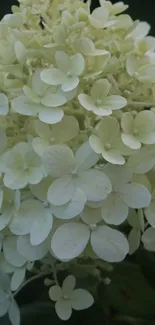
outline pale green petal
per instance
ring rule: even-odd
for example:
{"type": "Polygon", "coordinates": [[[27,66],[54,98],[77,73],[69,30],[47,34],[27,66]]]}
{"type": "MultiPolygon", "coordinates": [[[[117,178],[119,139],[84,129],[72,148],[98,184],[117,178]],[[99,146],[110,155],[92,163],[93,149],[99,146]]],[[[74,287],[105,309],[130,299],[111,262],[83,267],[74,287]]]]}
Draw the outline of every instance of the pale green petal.
{"type": "Polygon", "coordinates": [[[151,199],[151,195],[147,188],[144,186],[140,184],[132,183],[124,185],[123,185],[121,189],[120,190],[121,196],[126,204],[130,207],[133,208],[138,209],[146,207],[150,204],[151,199]]]}
{"type": "Polygon", "coordinates": [[[126,164],[122,165],[124,166],[113,165],[109,163],[104,165],[103,170],[107,176],[108,176],[112,183],[113,187],[115,191],[119,191],[118,190],[122,184],[127,184],[125,183],[131,182],[132,178],[132,171],[128,165],[126,164]]]}
{"type": "Polygon", "coordinates": [[[80,215],[80,217],[84,223],[88,224],[89,225],[93,225],[98,223],[102,220],[101,215],[101,208],[92,208],[88,206],[86,206],[83,211],[80,215]]]}
{"type": "Polygon", "coordinates": [[[15,300],[13,298],[9,309],[8,312],[9,319],[12,325],[20,325],[20,311],[18,306],[15,300]]]}
{"type": "Polygon", "coordinates": [[[150,227],[146,229],[142,236],[142,241],[144,245],[145,249],[155,252],[155,229],[151,227],[150,227]]]}
{"type": "Polygon", "coordinates": [[[28,87],[26,84],[23,88],[24,93],[26,97],[28,97],[29,100],[37,104],[38,102],[38,104],[40,103],[40,99],[39,96],[37,96],[33,90],[29,87],[28,87]]]}
{"type": "MultiPolygon", "coordinates": [[[[83,211],[87,198],[84,194],[80,189],[76,189],[75,193],[74,194],[69,202],[63,205],[55,206],[53,204],[52,209],[52,211],[55,216],[60,219],[71,219],[77,216],[83,211]]],[[[74,189],[74,187],[72,190],[72,194],[74,189]]],[[[50,193],[50,190],[49,191],[50,193]]],[[[66,193],[65,194],[66,196],[66,193]]],[[[50,202],[50,199],[49,200],[50,202]]]]}
{"type": "Polygon", "coordinates": [[[6,173],[3,179],[4,184],[5,186],[10,188],[11,189],[21,189],[23,188],[28,184],[27,175],[24,175],[24,172],[18,171],[20,172],[14,171],[10,171],[6,173]]]}
{"type": "Polygon", "coordinates": [[[71,91],[77,87],[79,83],[79,78],[77,76],[71,75],[73,76],[69,76],[64,79],[62,83],[62,89],[64,92],[68,92],[71,91]]]}
{"type": "Polygon", "coordinates": [[[119,165],[123,165],[125,163],[125,159],[124,158],[119,152],[120,151],[116,149],[112,149],[110,150],[106,150],[102,151],[102,155],[104,159],[112,164],[119,165]]]}
{"type": "Polygon", "coordinates": [[[24,235],[26,236],[20,236],[17,241],[17,248],[20,254],[29,261],[33,261],[42,259],[47,253],[48,251],[48,249],[46,241],[45,241],[39,245],[35,246],[32,246],[30,242],[30,236],[28,235],[24,235]]]}
{"type": "Polygon", "coordinates": [[[94,114],[95,114],[99,116],[104,116],[102,117],[106,116],[104,117],[111,115],[112,113],[112,112],[111,108],[104,107],[104,104],[103,107],[96,106],[95,105],[93,110],[94,114]]]}
{"type": "Polygon", "coordinates": [[[141,145],[141,143],[138,138],[140,137],[137,137],[132,134],[130,134],[122,133],[121,137],[124,144],[128,147],[132,149],[140,149],[141,145]]]}
{"type": "Polygon", "coordinates": [[[90,38],[82,37],[83,38],[79,38],[75,40],[75,45],[74,43],[75,49],[79,52],[80,52],[85,55],[92,56],[100,56],[109,54],[109,52],[103,49],[97,49],[95,48],[95,44],[93,42],[90,38]]]}
{"type": "Polygon", "coordinates": [[[105,144],[109,143],[110,144],[114,144],[112,143],[117,141],[116,140],[120,135],[120,127],[118,122],[114,117],[110,117],[108,116],[101,120],[101,121],[97,126],[96,128],[96,132],[99,137],[103,142],[105,144]]]}
{"type": "Polygon", "coordinates": [[[104,151],[104,147],[101,141],[97,136],[93,135],[91,135],[89,139],[90,146],[91,146],[94,151],[98,154],[102,153],[104,151]]]}
{"type": "Polygon", "coordinates": [[[90,96],[85,94],[80,94],[78,97],[78,99],[80,103],[83,107],[89,111],[93,111],[95,107],[95,103],[94,102],[90,96]]]}
{"type": "Polygon", "coordinates": [[[38,136],[40,136],[42,138],[46,138],[50,137],[51,131],[50,126],[44,123],[39,120],[35,120],[34,123],[35,130],[38,136]]]}
{"type": "Polygon", "coordinates": [[[82,171],[87,170],[95,165],[99,159],[99,155],[94,152],[89,143],[90,142],[85,142],[80,146],[75,155],[75,167],[78,172],[82,171]]]}
{"type": "Polygon", "coordinates": [[[111,85],[107,79],[100,79],[98,80],[97,80],[94,84],[91,89],[91,93],[90,94],[93,99],[93,101],[99,100],[103,100],[108,94],[110,90],[111,86],[111,85]]]}
{"type": "Polygon", "coordinates": [[[59,69],[51,68],[50,69],[46,69],[41,72],[40,75],[42,81],[50,85],[61,85],[64,81],[65,76],[59,69]]]}
{"type": "Polygon", "coordinates": [[[46,106],[51,107],[57,107],[65,104],[67,100],[66,99],[63,95],[59,93],[54,93],[56,94],[51,93],[50,95],[50,93],[46,95],[42,98],[41,103],[46,106]]]}
{"type": "Polygon", "coordinates": [[[35,93],[40,97],[43,95],[46,90],[48,86],[48,85],[43,82],[40,77],[40,74],[42,70],[41,68],[36,68],[32,76],[32,81],[31,79],[32,84],[32,88],[35,93]]]}
{"type": "Polygon", "coordinates": [[[41,121],[48,124],[53,124],[57,123],[62,120],[62,119],[64,115],[63,110],[60,108],[47,108],[44,106],[42,110],[41,112],[40,110],[39,117],[40,121],[41,121]]]}
{"type": "Polygon", "coordinates": [[[93,250],[99,258],[111,263],[112,262],[119,262],[125,259],[125,258],[129,251],[129,245],[127,240],[125,236],[121,232],[111,228],[107,226],[100,226],[93,231],[91,235],[91,245],[93,250]]]}
{"type": "Polygon", "coordinates": [[[74,156],[72,151],[68,146],[64,145],[53,145],[46,149],[42,158],[43,163],[49,175],[50,175],[54,177],[60,177],[67,174],[71,172],[74,166],[74,156]]]}
{"type": "Polygon", "coordinates": [[[128,213],[128,207],[124,202],[122,198],[120,197],[118,193],[112,192],[104,202],[103,201],[102,209],[101,211],[103,220],[108,224],[117,225],[119,225],[125,221],[127,217],[128,213]]]}
{"type": "Polygon", "coordinates": [[[53,138],[58,142],[67,142],[74,138],[78,134],[79,130],[79,125],[77,119],[73,116],[64,116],[64,118],[58,123],[52,126],[52,130],[51,134],[52,138],[53,138]]]}
{"type": "Polygon", "coordinates": [[[155,63],[154,65],[152,64],[148,64],[141,66],[138,70],[138,74],[137,78],[141,81],[145,82],[147,81],[151,82],[155,82],[155,63]]]}
{"type": "Polygon", "coordinates": [[[72,223],[64,224],[57,229],[52,238],[51,244],[51,248],[56,257],[61,260],[70,260],[74,258],[79,256],[82,253],[86,246],[88,242],[90,234],[89,228],[85,225],[80,223],[72,223]]]}
{"type": "Polygon", "coordinates": [[[124,132],[127,133],[132,134],[133,130],[133,121],[134,121],[133,117],[131,113],[124,113],[121,120],[121,126],[124,132]]]}
{"type": "Polygon", "coordinates": [[[30,116],[35,116],[43,109],[43,105],[36,103],[33,102],[29,100],[26,96],[22,95],[12,100],[12,107],[15,112],[23,115],[30,116]]]}
{"type": "Polygon", "coordinates": [[[40,156],[42,156],[42,155],[46,148],[47,149],[50,145],[50,141],[46,140],[47,139],[42,139],[38,137],[36,138],[34,138],[32,142],[32,145],[35,152],[40,156]]]}
{"type": "Polygon", "coordinates": [[[63,293],[67,295],[70,295],[75,287],[76,283],[76,279],[75,276],[71,275],[70,275],[66,277],[63,282],[62,287],[63,293]]]}
{"type": "Polygon", "coordinates": [[[47,197],[49,202],[54,205],[59,206],[63,205],[70,201],[73,197],[75,193],[75,186],[73,182],[71,177],[66,175],[54,181],[51,185],[48,190],[47,197]]]}
{"type": "Polygon", "coordinates": [[[129,248],[129,253],[130,255],[134,253],[139,247],[140,245],[141,235],[141,231],[137,229],[135,229],[133,228],[130,232],[128,236],[129,248]]]}
{"type": "Polygon", "coordinates": [[[74,310],[83,310],[89,308],[94,303],[94,299],[92,295],[87,291],[83,289],[75,289],[71,294],[70,298],[71,300],[71,305],[74,310]]]}
{"type": "Polygon", "coordinates": [[[72,312],[72,310],[71,306],[70,301],[62,299],[61,299],[57,301],[55,305],[56,312],[59,318],[64,321],[68,320],[71,316],[72,312]]]}
{"type": "Polygon", "coordinates": [[[104,99],[104,102],[103,107],[105,108],[109,108],[113,110],[121,109],[122,108],[126,106],[127,105],[127,101],[124,97],[115,95],[112,95],[108,96],[108,97],[104,99]]]}
{"type": "Polygon", "coordinates": [[[48,189],[52,182],[52,181],[51,177],[47,176],[49,177],[45,177],[39,184],[35,185],[31,185],[29,186],[31,191],[34,196],[35,197],[41,201],[46,201],[47,199],[47,193],[48,189]]]}
{"type": "Polygon", "coordinates": [[[135,116],[134,125],[135,129],[137,129],[139,133],[143,133],[151,131],[154,129],[155,129],[155,114],[151,111],[143,111],[139,113],[138,113],[136,117],[135,116]]]}
{"type": "Polygon", "coordinates": [[[108,22],[109,12],[105,7],[98,7],[100,8],[96,8],[89,17],[89,21],[91,25],[95,28],[100,29],[100,28],[104,28],[106,23],[108,22]]]}
{"type": "Polygon", "coordinates": [[[0,216],[0,231],[4,229],[9,223],[12,217],[12,208],[9,207],[9,204],[8,207],[4,208],[1,213],[0,216]]]}
{"type": "Polygon", "coordinates": [[[9,110],[9,103],[8,99],[6,95],[2,93],[0,93],[0,115],[4,116],[8,114],[9,110]]]}
{"type": "Polygon", "coordinates": [[[40,182],[42,179],[44,174],[43,173],[43,169],[40,167],[36,168],[38,167],[34,167],[33,169],[33,166],[27,176],[27,180],[29,184],[36,184],[40,183],[40,182]]]}
{"type": "Polygon", "coordinates": [[[141,133],[138,137],[141,142],[145,144],[154,144],[155,142],[155,132],[151,132],[151,131],[147,133],[141,133]]]}
{"type": "Polygon", "coordinates": [[[84,70],[85,62],[84,58],[81,53],[76,53],[73,57],[72,55],[71,62],[71,70],[73,74],[74,72],[74,75],[78,76],[82,74],[83,70],[84,70]]]}
{"type": "Polygon", "coordinates": [[[101,201],[105,199],[111,191],[112,190],[112,186],[110,181],[108,177],[102,172],[98,170],[94,169],[90,169],[90,170],[82,172],[79,173],[79,177],[77,180],[77,185],[84,193],[87,197],[87,200],[92,201],[101,201]]]}
{"type": "Polygon", "coordinates": [[[69,55],[66,53],[62,51],[57,51],[55,55],[56,62],[59,70],[63,72],[65,74],[66,74],[70,71],[72,63],[72,61],[69,55]]]}
{"type": "Polygon", "coordinates": [[[63,296],[63,293],[61,287],[57,286],[59,285],[56,285],[52,286],[49,290],[49,296],[51,300],[56,301],[60,300],[63,296]]]}

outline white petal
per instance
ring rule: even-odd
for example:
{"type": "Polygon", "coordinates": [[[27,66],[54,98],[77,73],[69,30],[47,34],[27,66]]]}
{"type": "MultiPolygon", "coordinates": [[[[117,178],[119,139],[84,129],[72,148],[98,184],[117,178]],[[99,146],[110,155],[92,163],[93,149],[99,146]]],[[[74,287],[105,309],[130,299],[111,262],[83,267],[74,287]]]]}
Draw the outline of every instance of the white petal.
{"type": "Polygon", "coordinates": [[[4,116],[8,114],[9,110],[9,104],[8,99],[6,95],[2,93],[0,93],[0,115],[4,116]]]}
{"type": "Polygon", "coordinates": [[[49,290],[49,296],[51,300],[56,301],[62,298],[63,294],[61,287],[57,286],[59,285],[56,285],[52,286],[49,290]]]}
{"type": "Polygon", "coordinates": [[[92,98],[88,95],[84,94],[79,94],[78,97],[78,99],[80,103],[85,109],[89,111],[93,111],[95,107],[95,103],[94,103],[92,98]]]}
{"type": "Polygon", "coordinates": [[[100,29],[100,28],[104,28],[106,23],[107,23],[108,19],[109,13],[108,9],[100,7],[98,8],[96,8],[89,17],[89,21],[91,25],[95,28],[100,29]]]}
{"type": "Polygon", "coordinates": [[[17,248],[20,254],[24,257],[29,261],[33,261],[42,259],[47,253],[48,251],[48,249],[46,241],[45,241],[39,245],[35,246],[32,246],[30,242],[30,236],[28,235],[24,235],[26,236],[19,236],[18,240],[17,241],[17,248]]]}
{"type": "Polygon", "coordinates": [[[103,151],[102,149],[102,155],[104,159],[112,164],[119,165],[123,165],[125,162],[125,160],[123,156],[119,153],[119,148],[118,150],[116,149],[113,149],[109,150],[105,150],[103,151]]]}
{"type": "Polygon", "coordinates": [[[71,91],[77,87],[79,83],[79,78],[75,76],[70,76],[72,77],[66,77],[63,83],[62,84],[62,89],[64,92],[68,92],[71,91]]]}
{"type": "Polygon", "coordinates": [[[148,250],[155,252],[155,229],[151,227],[149,227],[149,229],[148,227],[144,233],[143,232],[142,238],[141,238],[145,248],[148,250]]]}
{"type": "Polygon", "coordinates": [[[136,138],[134,135],[130,134],[122,133],[121,137],[124,144],[130,148],[133,149],[139,149],[141,146],[141,142],[137,139],[136,138]]]}
{"type": "Polygon", "coordinates": [[[2,300],[4,301],[0,301],[0,317],[4,316],[7,312],[9,308],[10,304],[10,299],[9,298],[7,299],[2,300]]]}
{"type": "Polygon", "coordinates": [[[83,310],[89,308],[94,303],[94,299],[92,295],[86,290],[82,289],[75,289],[72,293],[70,297],[71,301],[71,305],[74,310],[83,310]]]}
{"type": "Polygon", "coordinates": [[[124,201],[129,207],[138,209],[143,208],[148,206],[151,200],[151,195],[147,188],[141,184],[131,183],[123,186],[122,187],[120,190],[121,196],[122,197],[124,201]]]}
{"type": "Polygon", "coordinates": [[[112,186],[110,181],[108,177],[102,172],[98,170],[92,169],[91,170],[85,171],[80,173],[77,181],[77,185],[84,193],[87,197],[87,200],[92,201],[101,201],[105,199],[111,191],[112,190],[112,186]]]}
{"type": "Polygon", "coordinates": [[[16,291],[20,286],[24,280],[25,276],[25,267],[21,268],[16,268],[16,269],[11,279],[11,289],[12,291],[16,291]]]}
{"type": "Polygon", "coordinates": [[[124,202],[122,198],[117,194],[119,193],[112,192],[108,197],[106,200],[104,200],[102,207],[102,217],[104,221],[106,221],[107,224],[119,225],[126,220],[128,213],[128,207],[124,202]]]}
{"type": "Polygon", "coordinates": [[[69,295],[70,295],[73,290],[74,289],[76,284],[76,280],[75,276],[71,275],[70,275],[66,277],[63,282],[62,289],[64,294],[69,295]]]}
{"type": "Polygon", "coordinates": [[[113,165],[109,163],[110,164],[105,164],[103,168],[103,171],[108,177],[110,179],[114,189],[117,190],[118,190],[121,185],[126,183],[131,182],[132,178],[132,171],[130,167],[126,164],[122,165],[124,166],[113,165]]]}
{"type": "Polygon", "coordinates": [[[52,228],[53,222],[53,217],[50,209],[46,208],[44,208],[44,211],[41,217],[39,219],[39,217],[35,220],[31,229],[30,236],[30,241],[32,245],[38,245],[42,243],[48,236],[52,228]]]}
{"type": "Polygon", "coordinates": [[[69,319],[70,318],[72,313],[72,309],[71,306],[70,301],[62,299],[60,300],[58,300],[55,305],[56,312],[60,319],[64,321],[69,319]]]}
{"type": "Polygon", "coordinates": [[[7,172],[4,176],[3,181],[5,186],[11,189],[21,189],[23,188],[28,184],[27,175],[23,174],[25,173],[20,171],[18,172],[11,171],[7,172]]]}
{"type": "Polygon", "coordinates": [[[134,120],[132,114],[128,112],[126,113],[124,113],[121,119],[121,126],[123,130],[125,133],[129,133],[132,134],[133,130],[133,125],[134,127],[133,122],[134,120]]]}
{"type": "Polygon", "coordinates": [[[43,139],[38,137],[36,139],[35,137],[32,141],[32,145],[35,152],[40,156],[42,156],[44,151],[46,151],[44,150],[50,146],[50,141],[46,140],[48,139],[43,139]]]}
{"type": "Polygon", "coordinates": [[[106,97],[104,101],[104,105],[103,107],[107,109],[108,108],[112,109],[113,110],[121,109],[122,108],[126,106],[127,105],[127,101],[124,97],[115,95],[111,95],[111,96],[106,97]]]}
{"type": "Polygon", "coordinates": [[[99,159],[99,155],[94,152],[89,143],[90,142],[84,142],[77,151],[75,155],[75,165],[78,172],[81,171],[87,170],[95,165],[99,159]]]}
{"type": "Polygon", "coordinates": [[[8,312],[9,318],[12,325],[20,325],[20,311],[18,306],[15,300],[13,299],[8,312]]]}
{"type": "Polygon", "coordinates": [[[53,124],[57,123],[62,120],[62,119],[64,115],[63,110],[60,108],[45,108],[45,105],[44,108],[40,111],[39,116],[40,121],[41,121],[48,124],[53,124]]]}
{"type": "Polygon", "coordinates": [[[148,207],[148,208],[145,209],[145,216],[150,225],[154,228],[155,228],[155,201],[153,200],[148,207]]]}
{"type": "Polygon", "coordinates": [[[18,237],[14,236],[10,236],[5,239],[3,243],[3,249],[4,255],[7,261],[12,265],[18,267],[20,267],[24,265],[26,261],[26,259],[18,252],[17,247],[17,241],[18,237]]]}
{"type": "Polygon", "coordinates": [[[87,199],[83,192],[79,189],[77,189],[74,195],[70,201],[64,205],[60,206],[54,206],[53,204],[52,209],[53,213],[57,218],[62,219],[71,219],[79,215],[83,210],[87,199]]]}
{"type": "Polygon", "coordinates": [[[78,256],[82,253],[86,246],[88,242],[90,234],[89,228],[85,225],[80,223],[67,223],[69,224],[64,224],[57,229],[53,236],[51,243],[51,247],[53,252],[58,259],[63,260],[70,260],[78,256]]]}
{"type": "Polygon", "coordinates": [[[33,199],[28,199],[30,200],[26,200],[21,203],[20,208],[14,215],[14,216],[9,226],[9,228],[11,231],[13,233],[17,235],[25,235],[30,233],[32,227],[34,222],[39,219],[43,217],[42,216],[44,212],[44,208],[42,204],[42,203],[37,200],[33,199]]]}
{"type": "Polygon", "coordinates": [[[130,232],[128,236],[129,248],[129,254],[133,254],[139,247],[140,246],[141,232],[139,229],[135,229],[133,228],[130,232]]]}
{"type": "Polygon", "coordinates": [[[142,143],[147,144],[154,144],[155,142],[155,132],[151,132],[151,131],[147,133],[142,133],[139,135],[139,139],[142,143]]]}
{"type": "Polygon", "coordinates": [[[50,69],[46,69],[41,72],[40,76],[42,81],[50,85],[58,85],[62,84],[62,83],[64,79],[64,75],[59,69],[51,68],[50,69]]]}
{"type": "Polygon", "coordinates": [[[47,193],[48,189],[52,182],[52,181],[51,177],[45,177],[39,184],[35,185],[31,185],[29,186],[31,191],[34,196],[35,197],[41,201],[46,201],[47,199],[47,193]]]}
{"type": "Polygon", "coordinates": [[[71,171],[74,166],[74,156],[72,151],[68,146],[64,145],[53,145],[44,151],[44,155],[42,156],[42,160],[45,167],[49,175],[53,176],[54,177],[60,177],[67,174],[71,171]]]}
{"type": "Polygon", "coordinates": [[[48,190],[47,197],[49,202],[54,205],[59,206],[63,205],[69,202],[73,197],[76,189],[71,177],[69,176],[64,176],[54,181],[51,185],[48,190]]]}
{"type": "Polygon", "coordinates": [[[63,51],[57,51],[55,55],[56,62],[59,69],[66,74],[67,74],[67,73],[71,68],[71,59],[69,55],[63,51]]]}
{"type": "Polygon", "coordinates": [[[84,69],[85,62],[84,59],[83,55],[80,53],[76,53],[75,55],[71,57],[71,64],[73,73],[77,76],[81,75],[84,69]]]}
{"type": "Polygon", "coordinates": [[[44,105],[48,107],[56,107],[64,105],[66,103],[66,99],[62,94],[54,93],[55,94],[51,93],[50,95],[50,93],[46,95],[42,98],[41,103],[44,105]]]}
{"type": "Polygon", "coordinates": [[[134,173],[143,174],[147,172],[152,169],[152,168],[155,164],[155,155],[154,146],[145,146],[138,150],[137,149],[136,153],[129,157],[128,163],[129,165],[132,169],[134,173]]]}
{"type": "Polygon", "coordinates": [[[127,240],[125,236],[120,232],[107,226],[101,226],[93,231],[92,230],[91,239],[91,244],[94,251],[98,257],[108,262],[118,262],[123,261],[129,251],[129,245],[127,240]]]}

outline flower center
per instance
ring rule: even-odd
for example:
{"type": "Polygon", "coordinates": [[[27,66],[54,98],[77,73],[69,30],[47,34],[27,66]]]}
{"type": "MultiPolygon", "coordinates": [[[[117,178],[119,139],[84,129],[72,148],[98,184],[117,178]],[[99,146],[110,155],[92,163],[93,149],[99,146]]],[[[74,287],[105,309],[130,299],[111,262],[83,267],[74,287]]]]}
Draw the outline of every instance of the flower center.
{"type": "Polygon", "coordinates": [[[139,131],[136,129],[134,129],[133,133],[136,137],[137,136],[139,135],[139,131]]]}
{"type": "Polygon", "coordinates": [[[97,225],[95,224],[90,224],[89,227],[91,231],[94,231],[97,227],[97,225]]]}
{"type": "Polygon", "coordinates": [[[65,294],[64,294],[63,298],[64,300],[68,300],[69,298],[69,296],[65,294]]]}
{"type": "Polygon", "coordinates": [[[101,106],[102,104],[102,100],[98,99],[97,99],[95,103],[97,107],[98,106],[101,106]]]}
{"type": "Polygon", "coordinates": [[[105,149],[108,150],[112,149],[111,148],[111,144],[110,143],[106,143],[105,145],[105,149]]]}
{"type": "Polygon", "coordinates": [[[50,140],[50,142],[54,143],[55,142],[55,138],[53,136],[50,140]]]}

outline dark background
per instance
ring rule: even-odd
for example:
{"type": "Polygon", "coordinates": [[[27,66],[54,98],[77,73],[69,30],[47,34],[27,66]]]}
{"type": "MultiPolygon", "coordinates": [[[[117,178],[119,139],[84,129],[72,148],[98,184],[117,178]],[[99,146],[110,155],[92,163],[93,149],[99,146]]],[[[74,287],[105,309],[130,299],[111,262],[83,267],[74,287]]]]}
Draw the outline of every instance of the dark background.
{"type": "MultiPolygon", "coordinates": [[[[134,19],[138,19],[147,21],[151,24],[152,28],[151,30],[151,34],[155,36],[155,0],[124,0],[124,3],[129,5],[130,6],[128,12],[131,16],[134,19]]],[[[11,6],[16,4],[19,3],[15,0],[0,0],[0,19],[7,13],[11,12],[10,11],[11,6]]],[[[92,0],[92,7],[94,8],[98,6],[99,5],[99,1],[97,0],[92,0]]],[[[116,0],[110,0],[114,3],[119,2],[116,0]]],[[[79,0],[74,0],[77,1],[79,0]]]]}

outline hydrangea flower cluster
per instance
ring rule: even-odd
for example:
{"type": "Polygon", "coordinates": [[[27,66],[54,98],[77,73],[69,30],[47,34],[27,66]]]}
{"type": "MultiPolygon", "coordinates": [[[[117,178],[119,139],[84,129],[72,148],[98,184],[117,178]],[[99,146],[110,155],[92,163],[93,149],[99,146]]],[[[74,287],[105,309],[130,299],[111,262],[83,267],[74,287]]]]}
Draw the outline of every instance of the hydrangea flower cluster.
{"type": "MultiPolygon", "coordinates": [[[[134,21],[124,12],[128,7],[121,2],[113,5],[110,1],[100,0],[100,6],[90,13],[90,4],[69,0],[19,0],[20,7],[12,6],[13,14],[6,15],[0,23],[0,207],[0,270],[10,275],[12,292],[16,290],[24,280],[26,272],[32,268],[36,261],[43,261],[48,255],[59,262],[71,263],[80,257],[98,259],[111,263],[122,261],[128,253],[132,254],[141,244],[148,250],[155,251],[155,75],[155,37],[148,36],[150,27],[146,22],[134,21]],[[129,233],[119,229],[128,224],[129,233]]],[[[78,291],[74,290],[75,280],[71,277],[70,302],[62,299],[65,283],[62,291],[56,287],[50,290],[50,297],[57,302],[58,315],[62,315],[60,306],[67,308],[67,315],[61,318],[70,317],[72,309],[85,309],[93,303],[93,298],[87,292],[88,303],[80,304],[80,294],[76,305],[73,300],[78,291]]],[[[5,314],[7,310],[6,306],[0,314],[5,314]]]]}

